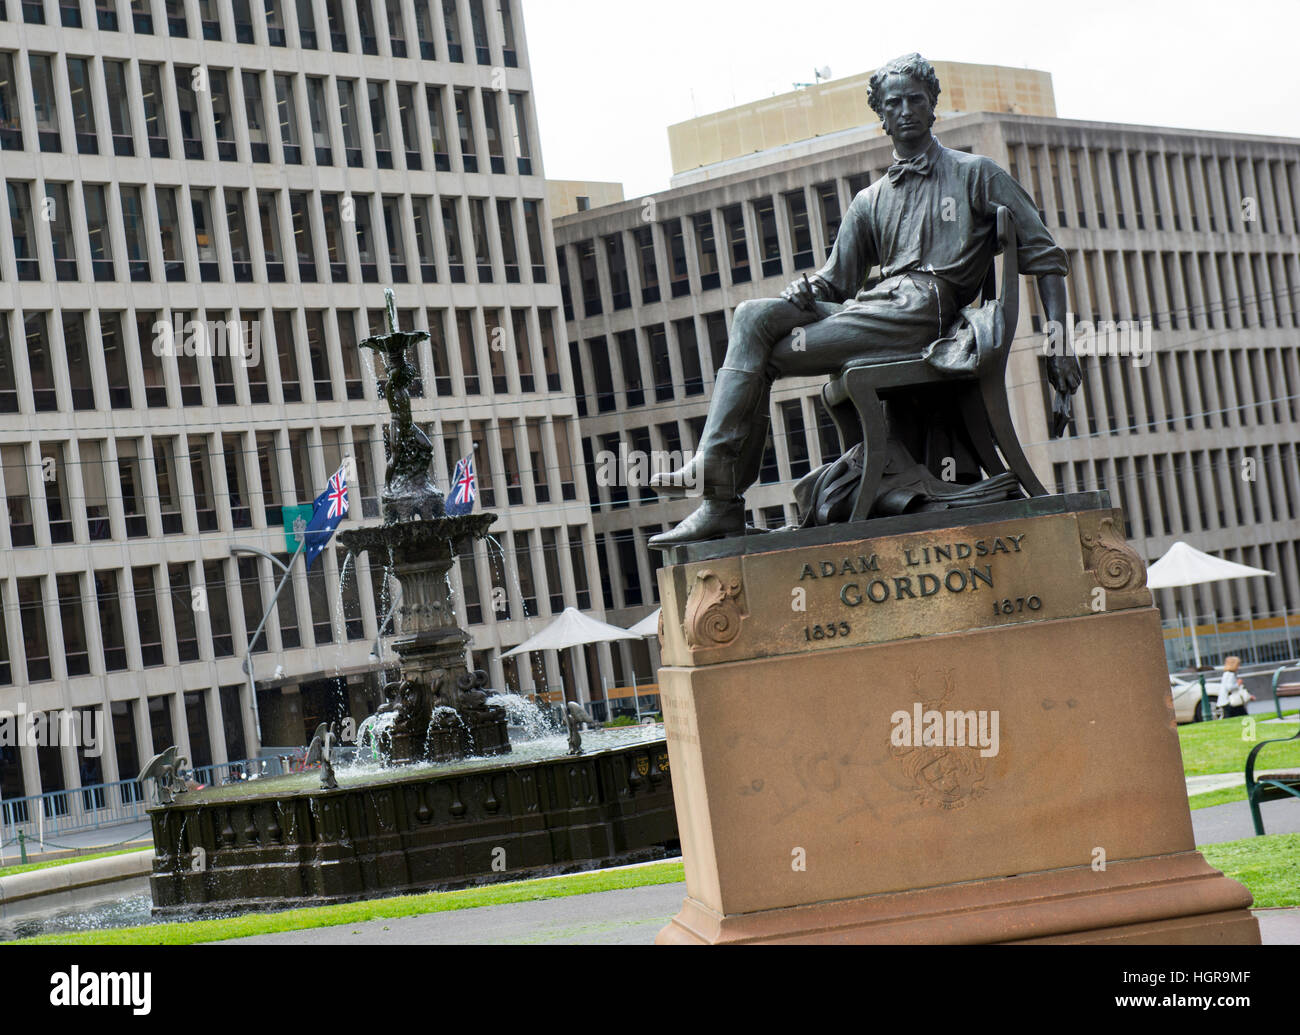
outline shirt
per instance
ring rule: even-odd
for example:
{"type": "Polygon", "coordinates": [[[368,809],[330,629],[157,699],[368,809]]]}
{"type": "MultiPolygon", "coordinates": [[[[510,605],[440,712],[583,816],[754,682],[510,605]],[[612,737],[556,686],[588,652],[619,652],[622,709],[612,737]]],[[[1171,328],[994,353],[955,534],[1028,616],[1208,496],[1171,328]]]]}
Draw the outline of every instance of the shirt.
{"type": "Polygon", "coordinates": [[[978,295],[996,248],[996,210],[1003,205],[1010,210],[1016,225],[1020,272],[1030,276],[1069,273],[1068,256],[1056,243],[1042,221],[1032,197],[1009,174],[989,158],[948,149],[934,139],[925,153],[900,165],[859,194],[847,210],[829,260],[815,276],[824,284],[819,296],[838,303],[857,296],[872,268],[878,264],[885,279],[911,272],[930,273],[950,285],[957,306],[968,306],[978,295]]]}
{"type": "Polygon", "coordinates": [[[1228,705],[1228,700],[1229,696],[1240,688],[1240,682],[1238,676],[1233,671],[1225,670],[1222,677],[1220,693],[1216,701],[1216,705],[1223,707],[1228,705]]]}

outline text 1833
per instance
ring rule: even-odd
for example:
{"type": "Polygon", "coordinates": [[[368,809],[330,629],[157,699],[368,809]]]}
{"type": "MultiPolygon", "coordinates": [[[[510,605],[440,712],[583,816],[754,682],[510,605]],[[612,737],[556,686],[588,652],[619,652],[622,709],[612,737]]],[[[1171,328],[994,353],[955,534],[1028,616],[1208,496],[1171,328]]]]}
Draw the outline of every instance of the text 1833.
{"type": "Polygon", "coordinates": [[[846,637],[850,635],[851,629],[847,622],[825,624],[805,628],[805,638],[807,642],[826,640],[846,637]]]}

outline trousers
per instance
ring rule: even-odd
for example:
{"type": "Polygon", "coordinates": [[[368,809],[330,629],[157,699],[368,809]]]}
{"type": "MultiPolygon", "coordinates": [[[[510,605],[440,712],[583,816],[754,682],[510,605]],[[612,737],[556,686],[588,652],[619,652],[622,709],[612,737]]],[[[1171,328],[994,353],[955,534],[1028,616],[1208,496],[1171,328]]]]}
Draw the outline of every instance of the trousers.
{"type": "Polygon", "coordinates": [[[753,373],[765,373],[770,380],[794,376],[836,376],[850,361],[871,359],[883,362],[917,358],[922,349],[942,337],[959,311],[948,290],[935,279],[921,275],[905,274],[888,279],[844,304],[817,302],[816,312],[807,312],[781,298],[742,302],[735,312],[725,364],[730,369],[753,373]]]}

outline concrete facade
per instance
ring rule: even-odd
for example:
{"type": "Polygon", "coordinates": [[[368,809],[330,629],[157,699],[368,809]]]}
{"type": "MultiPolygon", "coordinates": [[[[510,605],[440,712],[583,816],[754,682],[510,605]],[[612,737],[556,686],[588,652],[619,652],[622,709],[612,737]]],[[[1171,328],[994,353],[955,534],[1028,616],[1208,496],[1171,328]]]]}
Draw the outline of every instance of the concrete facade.
{"type": "MultiPolygon", "coordinates": [[[[464,556],[453,579],[474,643],[473,661],[500,687],[529,689],[561,678],[556,656],[521,674],[499,655],[541,628],[526,618],[593,604],[586,574],[597,566],[584,481],[576,473],[579,442],[522,18],[517,0],[268,0],[11,1],[0,5],[0,138],[5,185],[0,202],[0,492],[7,518],[0,526],[0,710],[99,714],[108,742],[98,759],[73,746],[0,746],[0,796],[7,799],[133,777],[150,754],[175,742],[194,765],[255,757],[261,745],[302,745],[316,721],[343,709],[363,716],[375,693],[374,649],[392,601],[381,570],[364,556],[351,565],[331,546],[307,575],[300,562],[253,658],[258,713],[243,666],[248,642],[281,577],[266,558],[231,556],[235,548],[257,548],[287,559],[282,508],[311,503],[348,456],[356,461],[349,521],[376,520],[385,462],[381,433],[387,414],[370,359],[356,343],[382,327],[383,286],[395,285],[402,326],[431,328],[416,416],[430,430],[443,486],[459,458],[476,454],[483,509],[500,509],[499,553],[464,556]],[[257,343],[251,359],[235,353],[217,330],[257,343]]],[[[595,652],[578,660],[581,684],[600,683],[595,652]]],[[[55,809],[103,807],[86,795],[68,795],[55,809]]]]}

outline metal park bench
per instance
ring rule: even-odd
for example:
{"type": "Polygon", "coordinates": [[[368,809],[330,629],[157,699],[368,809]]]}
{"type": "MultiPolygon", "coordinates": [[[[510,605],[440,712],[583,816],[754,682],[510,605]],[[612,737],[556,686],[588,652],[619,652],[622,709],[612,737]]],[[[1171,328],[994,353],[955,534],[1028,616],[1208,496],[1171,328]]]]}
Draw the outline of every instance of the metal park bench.
{"type": "Polygon", "coordinates": [[[1031,497],[1049,495],[1029,464],[1012,423],[1006,384],[1007,361],[1018,323],[1019,295],[1016,226],[1009,210],[1002,206],[995,214],[999,251],[1003,256],[1001,297],[997,293],[996,262],[991,260],[983,288],[982,303],[996,302],[1002,316],[992,359],[983,371],[969,378],[954,377],[920,358],[884,363],[859,360],[849,363],[823,390],[823,399],[841,435],[845,452],[858,443],[864,443],[864,471],[851,520],[860,521],[868,518],[885,473],[887,425],[881,402],[896,394],[925,386],[956,383],[962,384],[961,412],[979,462],[990,478],[1010,470],[1031,497]]]}
{"type": "Polygon", "coordinates": [[[1246,785],[1256,836],[1263,836],[1265,832],[1259,806],[1263,802],[1283,799],[1290,797],[1300,800],[1300,770],[1285,772],[1277,772],[1257,780],[1254,775],[1256,759],[1262,749],[1268,745],[1300,740],[1300,729],[1293,736],[1264,741],[1255,746],[1248,757],[1245,772],[1246,785]]]}
{"type": "Polygon", "coordinates": [[[1275,671],[1272,682],[1272,689],[1276,713],[1279,719],[1283,718],[1281,698],[1300,698],[1300,682],[1281,683],[1281,678],[1284,672],[1300,672],[1300,666],[1285,666],[1275,671]]]}

